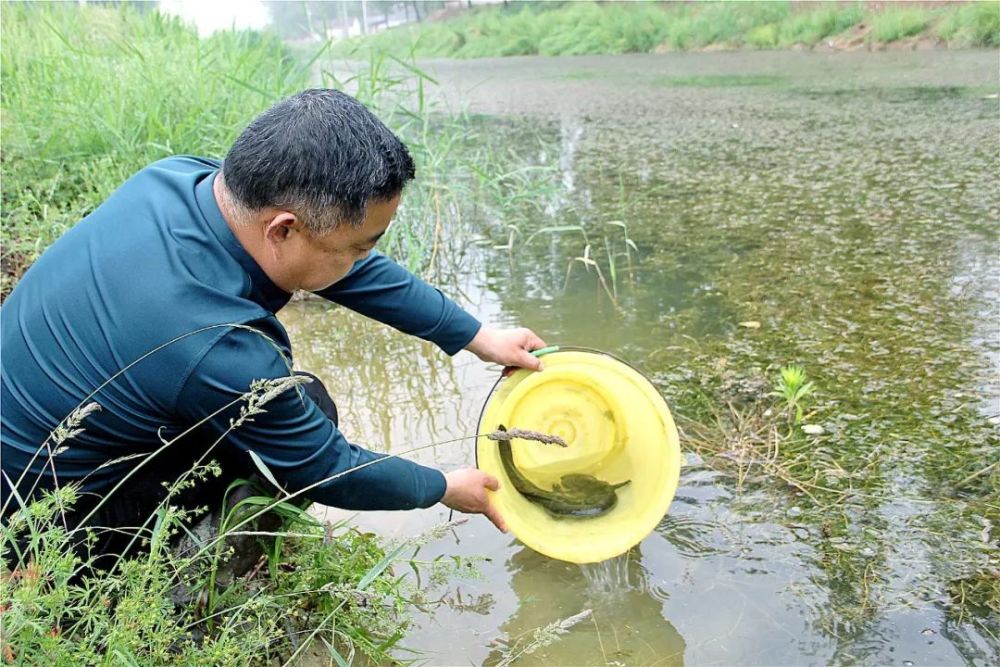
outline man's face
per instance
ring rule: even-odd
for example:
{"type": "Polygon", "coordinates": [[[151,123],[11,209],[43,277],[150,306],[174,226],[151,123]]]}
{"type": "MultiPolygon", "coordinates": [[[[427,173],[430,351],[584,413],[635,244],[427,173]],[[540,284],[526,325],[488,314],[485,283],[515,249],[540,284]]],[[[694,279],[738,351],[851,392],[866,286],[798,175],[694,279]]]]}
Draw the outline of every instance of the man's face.
{"type": "Polygon", "coordinates": [[[397,209],[400,199],[399,194],[390,200],[368,203],[363,224],[357,227],[345,224],[323,235],[316,235],[299,225],[284,242],[282,250],[284,268],[289,271],[297,288],[309,291],[317,291],[329,287],[344,277],[356,262],[367,257],[388,227],[397,209]]]}

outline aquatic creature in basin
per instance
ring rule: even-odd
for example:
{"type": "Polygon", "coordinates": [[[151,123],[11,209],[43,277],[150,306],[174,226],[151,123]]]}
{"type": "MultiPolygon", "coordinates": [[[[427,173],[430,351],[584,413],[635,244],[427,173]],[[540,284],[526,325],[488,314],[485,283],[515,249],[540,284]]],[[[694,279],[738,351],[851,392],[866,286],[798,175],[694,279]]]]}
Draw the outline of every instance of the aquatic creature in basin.
{"type": "MultiPolygon", "coordinates": [[[[617,504],[617,489],[629,483],[630,479],[615,485],[602,481],[589,474],[565,474],[552,490],[542,489],[526,478],[515,466],[509,439],[500,439],[498,443],[501,462],[515,489],[523,496],[540,505],[556,517],[596,517],[605,514],[617,504]]],[[[499,425],[498,431],[506,431],[505,426],[499,425]]]]}

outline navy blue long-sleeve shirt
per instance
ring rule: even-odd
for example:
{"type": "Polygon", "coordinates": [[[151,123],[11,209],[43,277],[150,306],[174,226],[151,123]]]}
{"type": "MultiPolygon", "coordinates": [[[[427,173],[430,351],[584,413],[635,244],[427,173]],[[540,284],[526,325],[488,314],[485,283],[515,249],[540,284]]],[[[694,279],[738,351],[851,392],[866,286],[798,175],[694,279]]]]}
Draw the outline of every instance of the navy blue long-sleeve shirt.
{"type": "MultiPolygon", "coordinates": [[[[275,314],[291,297],[272,282],[233,236],[213,196],[213,183],[221,163],[203,158],[175,157],[156,162],[131,178],[98,208],[51,246],[27,272],[0,309],[0,436],[3,502],[19,478],[22,495],[38,481],[38,489],[52,488],[55,474],[60,484],[78,481],[86,492],[104,492],[160,445],[245,394],[254,380],[287,377],[291,343],[275,314]],[[52,440],[35,456],[52,431],[82,402],[96,401],[102,409],[87,416],[79,433],[49,462],[52,440]],[[87,399],[105,381],[127,366],[128,370],[87,399]],[[138,358],[176,338],[180,338],[131,366],[138,358]]],[[[217,446],[256,452],[286,489],[294,492],[380,455],[350,444],[312,401],[291,389],[268,403],[263,413],[226,434],[240,404],[221,411],[208,425],[223,440],[217,446]]],[[[376,252],[355,265],[345,278],[319,294],[327,299],[431,342],[453,355],[469,343],[481,324],[440,292],[376,252]]],[[[438,503],[446,488],[441,472],[405,460],[391,458],[305,492],[314,501],[350,509],[404,509],[438,503]]],[[[167,449],[156,456],[188,456],[192,453],[167,449]]]]}

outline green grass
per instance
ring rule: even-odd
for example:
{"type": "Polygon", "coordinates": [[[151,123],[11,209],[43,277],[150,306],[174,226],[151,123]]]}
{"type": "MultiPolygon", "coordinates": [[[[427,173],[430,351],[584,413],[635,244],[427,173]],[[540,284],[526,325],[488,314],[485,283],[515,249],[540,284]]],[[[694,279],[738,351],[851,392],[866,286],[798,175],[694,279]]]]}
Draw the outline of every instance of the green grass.
{"type": "Polygon", "coordinates": [[[884,11],[873,16],[871,23],[872,29],[870,35],[871,39],[878,42],[891,42],[916,35],[928,28],[934,18],[934,13],[930,10],[920,7],[904,7],[890,6],[884,11]]]}
{"type": "Polygon", "coordinates": [[[90,212],[132,174],[157,159],[177,153],[221,157],[249,120],[278,100],[317,83],[316,68],[322,85],[346,89],[367,105],[408,144],[417,166],[417,182],[409,186],[395,224],[380,247],[415,272],[431,276],[447,254],[461,244],[458,232],[472,205],[498,209],[544,191],[549,180],[543,169],[526,169],[522,157],[502,150],[470,129],[471,118],[437,112],[427,93],[436,82],[414,65],[411,58],[368,52],[365,63],[348,78],[333,77],[322,47],[296,58],[278,39],[252,32],[223,32],[201,40],[191,27],[153,12],[38,3],[6,5],[0,19],[2,35],[2,184],[2,262],[0,295],[6,295],[30,264],[65,231],[90,212]],[[515,171],[521,178],[502,178],[515,171]]]}
{"type": "MultiPolygon", "coordinates": [[[[32,504],[11,525],[25,524],[25,516],[30,515],[32,543],[28,560],[0,577],[0,597],[4,606],[3,652],[7,661],[19,664],[143,664],[237,665],[266,664],[295,652],[295,632],[335,638],[338,652],[364,652],[378,661],[385,661],[393,638],[405,624],[399,584],[385,568],[375,574],[371,590],[379,604],[363,607],[349,594],[387,555],[375,539],[342,525],[336,527],[333,540],[324,541],[324,528],[315,522],[286,523],[278,532],[287,536],[281,551],[275,554],[282,567],[218,587],[210,586],[211,574],[229,556],[228,552],[181,555],[154,537],[148,556],[120,560],[110,572],[79,576],[88,559],[76,555],[55,511],[58,504],[71,507],[75,493],[67,486],[60,494],[32,504]],[[174,604],[171,594],[180,585],[191,591],[184,603],[174,604]],[[331,596],[334,585],[343,590],[331,596]]],[[[157,526],[160,534],[186,529],[186,517],[168,509],[157,526]]],[[[1,547],[9,554],[11,545],[5,535],[1,547]]]]}
{"type": "Polygon", "coordinates": [[[575,3],[513,3],[509,6],[476,8],[444,22],[425,22],[335,44],[334,52],[347,55],[360,47],[427,57],[475,58],[497,56],[647,53],[659,50],[689,50],[709,47],[774,49],[802,45],[810,47],[841,34],[858,25],[873,25],[872,40],[885,43],[924,33],[938,37],[953,47],[992,46],[1000,43],[1000,4],[993,2],[960,4],[931,9],[890,4],[881,10],[867,8],[861,3],[822,3],[794,5],[783,1],[713,2],[665,4],[651,2],[575,3]]]}
{"type": "Polygon", "coordinates": [[[781,21],[758,26],[748,31],[746,35],[746,45],[762,49],[785,48],[797,45],[813,46],[826,38],[836,35],[863,21],[865,15],[859,5],[817,5],[786,15],[781,21]]]}
{"type": "Polygon", "coordinates": [[[201,41],[191,28],[157,13],[70,6],[11,3],[2,12],[2,60],[0,66],[3,125],[2,239],[5,278],[15,278],[58,236],[94,208],[133,173],[157,159],[177,153],[221,157],[240,130],[255,115],[280,98],[307,86],[308,70],[294,61],[280,41],[251,32],[220,33],[201,41]]]}
{"type": "Polygon", "coordinates": [[[780,26],[779,35],[780,35],[779,46],[788,46],[796,44],[814,45],[826,38],[843,32],[864,20],[864,13],[860,5],[833,5],[827,6],[819,5],[814,8],[795,13],[780,26]]]}
{"type": "MultiPolygon", "coordinates": [[[[61,521],[61,510],[74,506],[79,494],[72,484],[25,504],[17,497],[11,499],[13,510],[0,534],[0,553],[11,568],[0,573],[0,604],[3,610],[2,648],[5,662],[23,664],[49,662],[58,665],[93,664],[264,664],[297,651],[297,636],[324,634],[335,644],[363,651],[382,661],[398,634],[402,598],[393,579],[384,576],[386,556],[374,540],[344,530],[345,525],[323,527],[293,503],[253,495],[240,501],[222,522],[223,533],[257,528],[252,521],[267,507],[283,518],[270,549],[268,577],[247,576],[222,583],[217,575],[230,554],[222,538],[204,537],[188,553],[170,547],[168,537],[186,530],[197,514],[162,503],[151,516],[150,529],[134,529],[134,538],[147,545],[147,553],[117,560],[109,569],[97,572],[92,566],[92,554],[73,548],[77,537],[61,521]],[[374,583],[381,588],[378,603],[360,612],[350,606],[354,594],[365,592],[374,583]],[[382,605],[383,598],[395,599],[395,604],[382,605]],[[341,586],[335,595],[329,585],[341,586]]],[[[171,484],[171,495],[192,484],[209,484],[220,471],[216,463],[204,459],[171,484]]],[[[78,429],[57,428],[50,439],[61,446],[84,428],[84,412],[75,411],[65,422],[78,429]]],[[[246,394],[247,405],[259,407],[268,388],[261,386],[246,394]]]]}
{"type": "Polygon", "coordinates": [[[937,33],[940,38],[956,46],[971,47],[975,46],[994,47],[1000,46],[1000,2],[971,2],[958,8],[944,17],[937,28],[937,33]]]}

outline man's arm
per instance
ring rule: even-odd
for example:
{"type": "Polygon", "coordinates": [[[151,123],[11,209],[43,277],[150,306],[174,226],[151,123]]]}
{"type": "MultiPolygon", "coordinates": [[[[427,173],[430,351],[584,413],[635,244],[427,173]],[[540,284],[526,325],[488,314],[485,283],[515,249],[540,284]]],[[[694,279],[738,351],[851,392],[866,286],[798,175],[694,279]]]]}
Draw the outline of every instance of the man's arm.
{"type": "Polygon", "coordinates": [[[350,272],[334,285],[316,294],[404,332],[435,343],[451,356],[465,348],[484,361],[536,370],[542,370],[542,363],[530,354],[531,350],[545,347],[545,343],[531,331],[523,328],[503,330],[486,327],[439,291],[380,253],[373,252],[369,257],[356,263],[350,272]]]}
{"type": "Polygon", "coordinates": [[[293,389],[283,392],[262,407],[264,411],[229,432],[230,420],[237,417],[245,403],[238,400],[254,380],[285,377],[289,372],[283,360],[269,342],[253,332],[236,330],[227,334],[208,351],[189,376],[178,398],[177,410],[188,422],[195,423],[219,408],[235,401],[234,405],[210,421],[211,430],[216,437],[225,435],[216,447],[241,450],[246,462],[252,466],[248,451],[255,452],[286,490],[293,493],[314,485],[304,496],[319,503],[355,510],[389,510],[428,507],[443,499],[448,483],[441,472],[400,458],[385,457],[349,443],[313,401],[293,389]],[[323,481],[355,467],[378,459],[382,460],[332,481],[323,481]]]}
{"type": "Polygon", "coordinates": [[[322,297],[404,332],[435,343],[450,356],[469,345],[480,329],[480,322],[439,291],[380,253],[373,252],[367,258],[356,263],[345,277],[330,287],[316,293],[322,297]]]}

